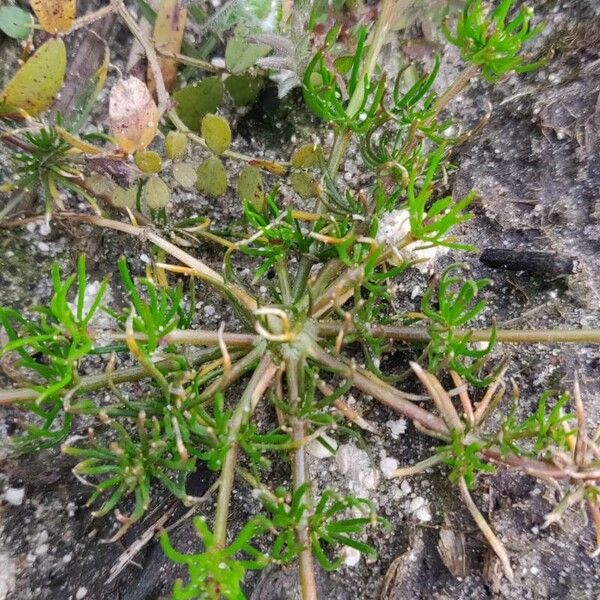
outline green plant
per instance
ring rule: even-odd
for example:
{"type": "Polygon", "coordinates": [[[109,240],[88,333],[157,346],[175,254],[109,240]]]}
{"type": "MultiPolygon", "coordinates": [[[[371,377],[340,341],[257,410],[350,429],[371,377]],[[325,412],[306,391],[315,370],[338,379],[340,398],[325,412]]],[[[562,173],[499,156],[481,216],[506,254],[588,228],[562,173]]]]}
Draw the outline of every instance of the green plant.
{"type": "Polygon", "coordinates": [[[474,349],[471,345],[471,333],[462,330],[467,324],[475,319],[484,309],[486,304],[484,300],[477,301],[477,296],[482,289],[491,284],[491,280],[480,280],[476,281],[452,275],[464,269],[464,265],[453,264],[444,269],[440,275],[428,288],[422,297],[421,309],[431,322],[428,332],[431,338],[428,348],[428,359],[429,369],[435,373],[443,366],[458,373],[473,384],[484,385],[490,381],[478,379],[477,374],[495,344],[496,338],[495,325],[492,329],[490,338],[485,349],[474,349]],[[437,283],[437,294],[435,305],[432,301],[437,283]],[[465,359],[473,359],[470,365],[465,359]]]}
{"type": "MultiPolygon", "coordinates": [[[[504,397],[505,361],[485,377],[480,370],[496,342],[600,342],[598,330],[522,331],[472,327],[486,305],[479,294],[490,282],[465,278],[462,265],[452,265],[436,275],[422,298],[421,313],[395,308],[393,290],[410,268],[430,263],[431,249],[471,250],[457,238],[475,195],[454,200],[445,189],[452,149],[461,141],[442,114],[450,101],[479,73],[488,79],[533,68],[523,57],[520,47],[538,31],[529,27],[530,11],[523,9],[507,24],[513,2],[502,1],[489,17],[480,1],[469,1],[451,37],[470,64],[445,91],[433,92],[441,62],[407,86],[401,74],[390,90],[376,63],[400,2],[383,0],[377,21],[345,30],[336,26],[318,40],[316,24],[328,9],[298,2],[304,31],[252,32],[265,10],[222,10],[217,20],[219,35],[236,26],[226,45],[225,70],[229,77],[264,77],[253,70],[289,66],[291,37],[304,40],[293,69],[309,54],[302,84],[306,104],[335,134],[330,150],[306,143],[293,152],[290,164],[241,154],[231,149],[232,125],[217,114],[225,93],[220,77],[210,77],[175,90],[173,109],[167,87],[177,63],[186,65],[186,77],[223,71],[182,44],[168,50],[156,47],[141,31],[121,0],[116,0],[93,14],[58,22],[46,13],[39,21],[49,33],[65,32],[115,12],[145,50],[156,101],[142,80],[122,79],[112,90],[111,136],[75,133],[82,127],[43,124],[35,134],[22,131],[7,119],[4,141],[18,150],[24,186],[46,181],[56,219],[119,231],[142,242],[151,259],[141,272],[121,258],[118,265],[125,306],[101,306],[107,281],[87,306],[85,262],[80,257],[76,275],[61,281],[57,266],[52,273],[54,293],[48,304],[29,316],[9,307],[0,311],[6,341],[0,355],[12,361],[24,385],[0,392],[0,404],[16,402],[29,412],[24,450],[63,443],[64,453],[81,459],[74,473],[96,488],[88,503],[99,503],[95,517],[129,506],[129,517],[117,512],[118,536],[147,513],[157,484],[188,505],[197,502],[185,492],[186,475],[202,466],[219,474],[214,514],[194,521],[203,546],[199,554],[181,555],[161,536],[167,556],[188,566],[189,582],[175,584],[174,598],[242,598],[245,571],[298,560],[302,598],[317,598],[314,562],[329,570],[340,567],[342,547],[351,547],[372,560],[376,552],[368,540],[369,526],[386,526],[369,500],[320,488],[307,471],[307,446],[315,441],[335,452],[331,438],[356,437],[373,428],[342,399],[352,387],[411,420],[421,432],[442,442],[430,459],[394,473],[403,477],[444,462],[467,508],[512,578],[510,558],[469,495],[480,477],[506,466],[570,486],[552,520],[577,501],[586,502],[594,517],[600,514],[596,441],[586,433],[580,402],[576,406],[577,429],[563,413],[566,395],[548,413],[545,395],[535,414],[521,419],[511,412],[496,430],[486,422],[504,397]],[[170,171],[179,185],[216,197],[227,188],[226,159],[247,163],[238,184],[243,220],[215,228],[204,214],[172,222],[170,171]],[[202,316],[194,313],[196,286],[205,286],[233,310],[238,329],[201,328],[202,316]],[[392,374],[384,361],[394,341],[426,348],[408,373],[392,374]],[[361,147],[367,184],[340,183],[337,172],[352,140],[361,147]],[[230,518],[235,486],[242,480],[263,506],[237,527],[230,518]],[[57,202],[54,183],[90,199],[107,214],[66,213],[57,202]],[[304,202],[285,206],[277,186],[267,187],[262,177],[283,176],[291,166],[290,183],[304,202]],[[225,251],[220,272],[199,258],[208,242],[225,251]],[[433,404],[394,385],[415,374],[433,404]],[[117,100],[129,91],[139,119],[122,117],[117,100]],[[200,166],[186,161],[189,144],[204,155],[200,166]],[[111,322],[96,332],[93,320],[101,309],[111,322]],[[483,390],[475,407],[464,380],[483,390]],[[107,366],[89,376],[83,368],[95,367],[108,354],[107,366]],[[162,117],[165,144],[154,141],[162,117]],[[92,393],[100,388],[108,392],[101,404],[92,393]],[[117,356],[136,365],[116,367],[117,356]],[[455,388],[451,394],[444,382],[449,376],[455,388]],[[137,382],[138,395],[124,387],[137,382]]],[[[157,39],[174,39],[173,23],[140,2],[157,39]]],[[[14,108],[14,83],[0,98],[10,116],[41,107],[31,95],[14,108]]],[[[62,52],[62,38],[52,38],[50,51],[62,52]]],[[[39,69],[44,52],[27,69],[39,69]]]]}
{"type": "Polygon", "coordinates": [[[511,72],[524,73],[540,67],[546,61],[542,60],[528,63],[520,53],[523,44],[537,36],[543,28],[543,24],[531,28],[530,23],[534,16],[533,9],[525,5],[521,6],[512,20],[506,21],[515,4],[515,0],[503,0],[490,12],[481,0],[468,0],[457,22],[455,33],[451,32],[447,25],[443,29],[448,40],[460,49],[463,59],[481,68],[483,76],[490,81],[496,80],[511,72]]]}

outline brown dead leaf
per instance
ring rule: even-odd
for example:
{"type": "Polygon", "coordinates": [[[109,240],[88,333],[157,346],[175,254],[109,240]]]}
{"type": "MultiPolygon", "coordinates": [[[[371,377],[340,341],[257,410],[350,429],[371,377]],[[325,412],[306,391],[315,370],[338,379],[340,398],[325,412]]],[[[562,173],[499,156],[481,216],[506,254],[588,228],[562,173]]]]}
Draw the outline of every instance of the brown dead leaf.
{"type": "Polygon", "coordinates": [[[157,107],[146,85],[140,80],[134,77],[121,80],[111,89],[109,101],[109,119],[111,133],[117,145],[127,154],[131,154],[138,150],[146,148],[151,142],[155,136],[158,124],[158,112],[157,107]]]}
{"type": "MultiPolygon", "coordinates": [[[[187,12],[183,4],[183,0],[162,0],[154,25],[153,37],[156,50],[172,53],[180,53],[185,27],[187,12]]],[[[159,56],[159,64],[165,86],[168,91],[172,89],[175,83],[178,64],[176,60],[159,56]]],[[[156,86],[151,68],[149,66],[147,74],[148,87],[154,96],[156,92],[156,86]]]]}
{"type": "Polygon", "coordinates": [[[420,579],[420,574],[423,570],[423,563],[425,551],[425,545],[422,531],[417,528],[410,537],[408,549],[403,553],[394,559],[387,570],[380,595],[378,600],[402,600],[419,597],[419,592],[423,583],[420,579]]]}
{"type": "Polygon", "coordinates": [[[47,32],[51,34],[63,33],[68,31],[73,24],[76,12],[76,0],[30,0],[31,7],[39,21],[40,26],[47,32]]]}
{"type": "Polygon", "coordinates": [[[462,532],[453,530],[453,529],[444,525],[440,530],[437,548],[443,563],[454,577],[459,578],[465,577],[467,573],[466,550],[465,536],[462,532]]]}

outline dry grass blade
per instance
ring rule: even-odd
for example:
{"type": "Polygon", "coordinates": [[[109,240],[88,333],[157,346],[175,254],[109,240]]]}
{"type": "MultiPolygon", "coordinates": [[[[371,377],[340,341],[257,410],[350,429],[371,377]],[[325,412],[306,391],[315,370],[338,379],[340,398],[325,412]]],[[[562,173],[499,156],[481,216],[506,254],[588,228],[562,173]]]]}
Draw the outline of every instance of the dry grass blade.
{"type": "Polygon", "coordinates": [[[433,375],[427,372],[417,363],[411,361],[410,366],[429,393],[441,414],[443,419],[451,430],[464,431],[464,425],[459,416],[449,396],[437,378],[433,375]]]}
{"type": "Polygon", "coordinates": [[[464,503],[477,525],[492,548],[500,560],[502,564],[506,577],[512,582],[514,579],[514,573],[510,564],[510,560],[504,547],[491,528],[475,504],[471,496],[463,476],[458,481],[459,490],[464,503]]]}

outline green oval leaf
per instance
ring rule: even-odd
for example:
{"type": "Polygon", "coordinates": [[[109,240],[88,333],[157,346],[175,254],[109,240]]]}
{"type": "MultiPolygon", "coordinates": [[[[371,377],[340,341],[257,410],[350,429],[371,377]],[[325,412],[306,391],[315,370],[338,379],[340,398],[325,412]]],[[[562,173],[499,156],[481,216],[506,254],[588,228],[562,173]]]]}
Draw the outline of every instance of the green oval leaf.
{"type": "Polygon", "coordinates": [[[144,173],[157,173],[161,170],[162,164],[159,154],[153,151],[137,151],[134,156],[134,160],[137,167],[144,173]]]}
{"type": "Polygon", "coordinates": [[[264,44],[254,44],[245,42],[236,37],[232,37],[228,41],[225,52],[225,63],[229,72],[233,74],[237,74],[248,69],[253,66],[258,59],[266,55],[271,51],[271,47],[264,44]]]}
{"type": "Polygon", "coordinates": [[[295,150],[291,158],[291,163],[293,167],[300,168],[306,168],[317,167],[319,164],[319,160],[322,152],[320,147],[313,144],[305,144],[295,150]]]}
{"type": "Polygon", "coordinates": [[[240,173],[238,180],[238,194],[241,201],[249,201],[257,210],[262,212],[265,202],[265,198],[263,186],[263,180],[261,172],[257,167],[251,166],[246,166],[240,173]]]}
{"type": "Polygon", "coordinates": [[[305,199],[313,197],[316,195],[316,184],[310,176],[304,172],[295,172],[290,175],[290,183],[295,192],[302,198],[305,199]]]}
{"type": "Polygon", "coordinates": [[[157,209],[166,207],[169,203],[171,197],[170,190],[166,183],[159,176],[154,176],[149,178],[144,187],[144,198],[148,207],[152,209],[157,209]]]}
{"type": "Polygon", "coordinates": [[[202,120],[201,127],[201,132],[209,149],[216,154],[221,154],[230,147],[232,135],[230,126],[227,120],[217,115],[211,114],[206,114],[202,120]]]}
{"type": "Polygon", "coordinates": [[[165,138],[165,152],[168,158],[173,159],[179,159],[183,157],[187,150],[187,144],[188,142],[187,137],[184,133],[177,131],[170,131],[165,138]]]}
{"type": "Polygon", "coordinates": [[[124,188],[117,186],[113,191],[111,197],[111,201],[114,206],[122,208],[135,208],[137,200],[137,185],[132,185],[130,188],[124,188]]]}
{"type": "Polygon", "coordinates": [[[183,88],[174,93],[173,97],[177,104],[177,113],[186,126],[191,130],[198,132],[200,128],[201,121],[204,116],[209,113],[214,113],[222,102],[224,91],[224,87],[220,78],[215,76],[207,78],[195,84],[183,88]]]}
{"type": "Polygon", "coordinates": [[[194,166],[188,163],[174,163],[172,173],[175,180],[181,187],[188,188],[192,188],[196,183],[198,177],[194,166]]]}
{"type": "Polygon", "coordinates": [[[23,110],[32,116],[36,116],[53,102],[62,87],[66,71],[67,59],[66,46],[61,38],[53,38],[44,43],[35,53],[17,72],[9,82],[0,95],[0,104],[23,110]]]}
{"type": "Polygon", "coordinates": [[[0,30],[4,32],[7,36],[16,39],[26,39],[33,31],[32,26],[34,22],[33,18],[31,14],[17,7],[9,6],[2,6],[0,9],[0,30]]]}
{"type": "Polygon", "coordinates": [[[227,176],[225,168],[222,162],[216,155],[209,158],[200,164],[197,170],[197,176],[196,187],[202,193],[216,197],[224,195],[227,189],[227,176]]]}
{"type": "Polygon", "coordinates": [[[230,75],[225,81],[225,86],[229,94],[233,100],[236,106],[246,106],[255,102],[264,86],[264,79],[261,77],[256,77],[248,75],[230,75]]]}

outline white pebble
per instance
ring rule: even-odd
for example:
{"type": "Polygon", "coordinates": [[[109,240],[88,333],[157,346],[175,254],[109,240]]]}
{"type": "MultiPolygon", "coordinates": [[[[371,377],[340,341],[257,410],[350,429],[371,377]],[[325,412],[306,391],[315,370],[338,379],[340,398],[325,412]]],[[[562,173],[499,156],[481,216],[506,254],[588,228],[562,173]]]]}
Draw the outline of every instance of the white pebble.
{"type": "Polygon", "coordinates": [[[432,515],[426,500],[421,496],[417,496],[410,502],[408,510],[418,520],[422,522],[427,522],[432,519],[432,515]]]}
{"type": "Polygon", "coordinates": [[[86,596],[88,592],[87,588],[83,587],[79,587],[75,595],[76,600],[81,600],[86,597],[86,596]]]}
{"type": "Polygon", "coordinates": [[[396,420],[388,420],[385,425],[390,429],[391,435],[393,439],[398,439],[398,437],[406,431],[407,427],[407,423],[404,418],[400,418],[396,420]]]}
{"type": "Polygon", "coordinates": [[[393,478],[393,473],[398,467],[398,461],[391,457],[384,457],[380,462],[380,468],[382,472],[386,478],[393,478]]]}
{"type": "Polygon", "coordinates": [[[312,456],[319,459],[324,459],[332,457],[337,449],[338,445],[336,441],[330,437],[324,434],[319,437],[328,445],[324,445],[319,439],[314,439],[309,442],[306,447],[307,452],[312,456]],[[326,446],[330,446],[333,450],[331,450],[326,446]]]}
{"type": "Polygon", "coordinates": [[[361,555],[360,551],[354,548],[348,546],[344,546],[342,552],[344,559],[344,565],[351,567],[355,567],[359,563],[361,555]]]}
{"type": "Polygon", "coordinates": [[[23,502],[25,494],[25,488],[8,488],[4,493],[4,498],[5,502],[14,506],[20,506],[23,502]]]}

